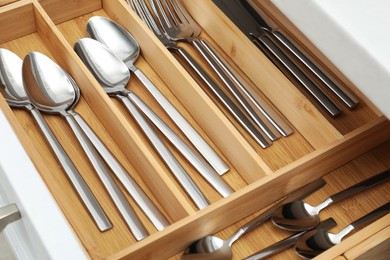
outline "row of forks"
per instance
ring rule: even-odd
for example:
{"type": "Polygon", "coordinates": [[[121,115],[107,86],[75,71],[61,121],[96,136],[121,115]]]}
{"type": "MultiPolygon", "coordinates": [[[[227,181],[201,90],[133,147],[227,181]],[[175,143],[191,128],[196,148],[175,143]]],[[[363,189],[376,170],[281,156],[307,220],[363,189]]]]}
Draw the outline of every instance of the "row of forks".
{"type": "Polygon", "coordinates": [[[200,38],[201,30],[200,26],[193,20],[179,1],[171,0],[149,0],[147,4],[145,0],[125,0],[129,5],[153,32],[166,48],[181,55],[184,59],[206,84],[223,105],[249,134],[262,148],[266,148],[275,140],[282,136],[289,136],[293,131],[273,109],[263,100],[258,95],[254,98],[250,90],[251,86],[246,82],[242,78],[236,70],[219,54],[215,50],[205,39],[200,38]],[[217,83],[184,48],[177,44],[183,42],[191,43],[207,62],[216,73],[238,103],[239,107],[224,91],[217,83]],[[265,123],[263,119],[268,120],[269,123],[265,123]]]}

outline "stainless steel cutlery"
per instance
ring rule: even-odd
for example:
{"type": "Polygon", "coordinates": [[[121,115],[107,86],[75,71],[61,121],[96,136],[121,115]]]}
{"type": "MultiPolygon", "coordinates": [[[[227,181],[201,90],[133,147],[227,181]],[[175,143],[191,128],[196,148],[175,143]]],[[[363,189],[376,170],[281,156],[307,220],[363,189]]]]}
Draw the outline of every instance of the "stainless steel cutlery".
{"type": "Polygon", "coordinates": [[[336,116],[340,114],[342,110],[337,105],[310,77],[314,77],[320,80],[324,86],[330,89],[338,97],[351,109],[357,107],[358,101],[351,93],[341,86],[337,85],[302,52],[285,36],[281,32],[272,29],[260,14],[261,10],[256,5],[253,1],[241,0],[212,0],[236,25],[240,30],[264,52],[286,76],[296,81],[332,116],[336,116]],[[308,69],[312,74],[308,75],[301,68],[301,66],[308,69]],[[298,64],[295,60],[295,59],[299,60],[298,64]]]}
{"type": "Polygon", "coordinates": [[[205,39],[199,38],[200,28],[186,11],[179,1],[149,1],[150,5],[143,0],[126,0],[132,8],[154,33],[159,40],[170,50],[176,52],[181,55],[184,59],[201,78],[221,103],[259,145],[264,148],[268,147],[271,143],[282,135],[287,136],[293,133],[291,129],[267,104],[263,105],[264,100],[257,100],[248,92],[249,84],[242,79],[238,74],[211,46],[205,39]],[[203,57],[215,71],[238,102],[238,106],[224,91],[216,82],[184,48],[177,44],[178,41],[191,42],[203,57]],[[264,123],[262,118],[268,119],[273,126],[270,128],[264,123]]]}

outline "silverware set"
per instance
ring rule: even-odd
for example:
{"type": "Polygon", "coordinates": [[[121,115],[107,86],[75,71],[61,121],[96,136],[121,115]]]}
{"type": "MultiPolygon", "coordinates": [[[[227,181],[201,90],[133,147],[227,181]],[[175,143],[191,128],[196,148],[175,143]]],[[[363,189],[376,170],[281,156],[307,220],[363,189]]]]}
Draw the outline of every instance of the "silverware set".
{"type": "Polygon", "coordinates": [[[284,199],[270,208],[236,231],[227,241],[214,236],[206,236],[190,244],[183,254],[181,259],[231,259],[233,255],[231,249],[232,244],[238,239],[268,220],[272,220],[275,226],[291,231],[298,232],[276,243],[253,254],[245,259],[264,259],[280,252],[286,249],[294,246],[296,253],[300,256],[306,258],[312,258],[320,254],[324,251],[341,242],[341,239],[352,231],[390,212],[390,202],[381,206],[350,224],[337,234],[328,233],[328,230],[338,225],[332,218],[321,221],[318,215],[319,211],[332,203],[337,202],[341,200],[373,187],[386,181],[390,180],[390,169],[376,175],[333,195],[327,199],[317,207],[313,207],[300,200],[319,189],[325,185],[325,181],[320,179],[306,185],[294,192],[290,194],[284,199]]]}
{"type": "Polygon", "coordinates": [[[289,78],[300,86],[304,88],[308,94],[333,117],[339,115],[342,111],[340,108],[323,89],[327,89],[335,95],[345,105],[350,109],[354,109],[358,104],[358,100],[349,91],[339,84],[336,84],[325,71],[314,63],[312,58],[305,54],[283,34],[279,30],[274,29],[273,22],[256,4],[254,0],[212,0],[235,24],[253,43],[257,45],[276,66],[289,78]]]}
{"type": "Polygon", "coordinates": [[[215,96],[225,108],[260,146],[263,148],[270,146],[274,141],[282,136],[288,136],[294,132],[283,119],[264,101],[251,95],[251,86],[246,82],[242,78],[239,74],[204,38],[200,38],[201,29],[198,25],[186,11],[179,1],[171,0],[151,0],[147,1],[141,0],[125,0],[130,6],[154,33],[167,49],[180,55],[200,77],[215,96]],[[180,42],[190,43],[199,52],[215,73],[222,81],[224,86],[220,86],[206,70],[200,65],[198,61],[189,54],[186,49],[177,44],[180,42]],[[224,88],[229,89],[229,94],[225,93],[224,88]],[[230,94],[235,99],[230,99],[230,94]]]}

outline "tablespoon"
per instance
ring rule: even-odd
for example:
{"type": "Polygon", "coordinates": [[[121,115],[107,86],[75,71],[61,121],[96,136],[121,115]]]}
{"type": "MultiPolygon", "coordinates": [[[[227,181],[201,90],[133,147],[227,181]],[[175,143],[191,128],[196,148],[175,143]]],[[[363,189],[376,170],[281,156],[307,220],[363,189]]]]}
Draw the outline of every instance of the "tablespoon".
{"type": "Polygon", "coordinates": [[[202,155],[210,164],[215,169],[217,173],[221,175],[225,173],[229,170],[228,166],[200,135],[158,89],[149,79],[144,73],[135,66],[135,62],[139,56],[140,52],[140,47],[133,37],[124,29],[112,21],[104,17],[96,16],[89,19],[86,28],[88,34],[93,38],[101,42],[105,45],[124,62],[129,69],[131,71],[137,76],[154,98],[170,117],[179,128],[202,155]]]}
{"type": "Polygon", "coordinates": [[[390,179],[390,169],[383,172],[350,187],[329,197],[317,206],[314,207],[300,200],[290,202],[282,206],[275,211],[272,217],[273,223],[279,227],[287,230],[296,231],[302,231],[314,228],[319,222],[319,212],[331,204],[337,202],[354,195],[364,190],[372,187],[390,179]]]}
{"type": "MultiPolygon", "coordinates": [[[[203,202],[203,198],[199,198],[200,191],[184,170],[176,159],[154,131],[149,124],[138,110],[137,107],[153,122],[191,163],[212,183],[223,196],[227,196],[232,193],[231,188],[224,183],[218,174],[213,171],[213,169],[201,161],[163,121],[134,93],[127,90],[125,87],[130,78],[130,73],[126,66],[120,59],[101,43],[88,37],[77,41],[74,47],[75,51],[97,79],[103,88],[108,94],[116,97],[122,101],[149,139],[166,163],[170,169],[193,199],[195,203],[203,202]]],[[[201,203],[197,205],[201,208],[205,205],[201,203]]]]}
{"type": "Polygon", "coordinates": [[[223,240],[215,236],[207,236],[195,241],[189,245],[182,255],[182,259],[188,260],[189,259],[212,259],[214,260],[219,259],[223,260],[232,258],[232,253],[231,248],[233,243],[237,241],[239,238],[253,230],[266,221],[271,218],[273,212],[281,205],[297,199],[305,197],[322,187],[326,182],[322,179],[318,179],[306,185],[291,193],[281,201],[267,210],[239,229],[229,238],[227,240],[223,240]]]}
{"type": "MultiPolygon", "coordinates": [[[[90,161],[122,216],[128,226],[137,240],[140,240],[148,236],[148,233],[142,224],[126,199],[110,175],[106,166],[99,156],[96,150],[101,154],[107,155],[108,150],[103,153],[101,151],[107,149],[104,145],[89,127],[82,117],[76,112],[73,109],[80,97],[80,90],[72,78],[61,68],[48,57],[38,52],[30,52],[24,59],[22,69],[24,83],[27,94],[33,105],[42,111],[55,114],[56,113],[62,115],[67,121],[87,155],[90,161]]],[[[109,166],[110,164],[106,157],[103,157],[109,166]]],[[[112,157],[114,155],[108,154],[112,157]]]]}
{"type": "MultiPolygon", "coordinates": [[[[125,88],[130,78],[130,73],[125,64],[120,59],[101,43],[95,40],[87,38],[77,40],[74,48],[76,52],[102,86],[106,93],[116,97],[124,103],[134,118],[157,150],[168,165],[172,171],[177,167],[171,167],[171,163],[179,164],[142,115],[136,108],[140,109],[151,121],[184,156],[221,195],[225,197],[231,194],[233,191],[210,166],[199,157],[135,94],[125,88]]],[[[185,182],[181,184],[186,187],[196,185],[191,182],[189,183],[185,182]]],[[[186,174],[183,170],[174,174],[182,175],[186,174]]],[[[198,195],[198,192],[190,194],[198,195]]],[[[191,192],[191,188],[187,191],[191,192]]]]}
{"type": "Polygon", "coordinates": [[[37,108],[32,105],[27,95],[23,86],[22,71],[22,65],[23,61],[14,53],[6,49],[0,48],[0,92],[11,107],[24,108],[32,113],[33,116],[60,163],[63,169],[86,207],[94,220],[100,231],[106,231],[112,227],[111,223],[93,194],[76,168],[54,135],[37,108]]]}
{"type": "Polygon", "coordinates": [[[390,212],[390,201],[382,206],[376,209],[364,216],[353,222],[336,234],[329,233],[327,228],[319,229],[308,232],[298,240],[295,246],[295,250],[298,255],[304,258],[311,258],[315,257],[335,245],[339,244],[344,237],[354,230],[367,224],[381,217],[390,212]]]}

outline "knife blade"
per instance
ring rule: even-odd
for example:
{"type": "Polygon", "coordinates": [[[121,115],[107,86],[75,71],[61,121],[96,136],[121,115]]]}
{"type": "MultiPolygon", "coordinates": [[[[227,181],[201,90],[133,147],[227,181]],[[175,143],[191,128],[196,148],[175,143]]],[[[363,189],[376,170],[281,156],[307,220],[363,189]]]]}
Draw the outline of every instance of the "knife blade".
{"type": "Polygon", "coordinates": [[[325,93],[306,76],[299,68],[286,54],[283,50],[276,45],[270,36],[271,33],[254,19],[251,15],[245,8],[239,0],[213,0],[213,1],[251,41],[257,45],[274,63],[290,80],[294,82],[294,79],[331,115],[335,117],[341,113],[341,109],[333,102],[329,96],[325,93]]]}

